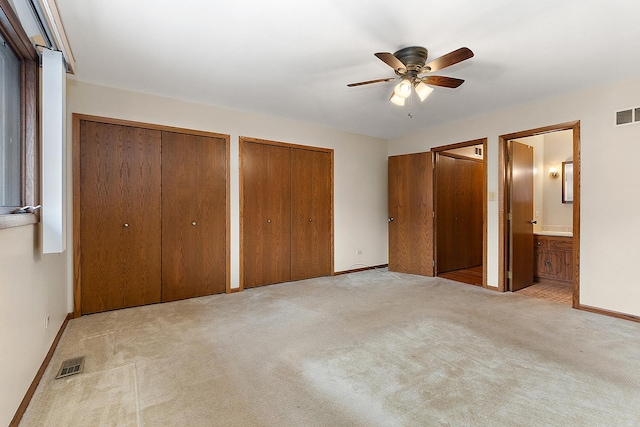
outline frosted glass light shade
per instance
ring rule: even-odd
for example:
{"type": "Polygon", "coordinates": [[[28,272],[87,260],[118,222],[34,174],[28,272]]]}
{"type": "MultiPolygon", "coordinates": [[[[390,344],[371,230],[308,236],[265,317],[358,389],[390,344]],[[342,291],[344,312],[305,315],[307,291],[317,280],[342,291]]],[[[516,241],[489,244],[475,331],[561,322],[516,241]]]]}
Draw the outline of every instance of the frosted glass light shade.
{"type": "Polygon", "coordinates": [[[419,97],[422,103],[429,95],[430,95],[433,90],[433,88],[429,86],[422,82],[420,82],[415,86],[415,90],[419,97]]]}
{"type": "Polygon", "coordinates": [[[401,98],[408,98],[411,93],[411,82],[408,80],[404,79],[395,87],[394,94],[401,98]]]}
{"type": "Polygon", "coordinates": [[[395,89],[390,98],[390,101],[396,105],[400,106],[404,106],[405,102],[405,98],[398,96],[395,89]]]}

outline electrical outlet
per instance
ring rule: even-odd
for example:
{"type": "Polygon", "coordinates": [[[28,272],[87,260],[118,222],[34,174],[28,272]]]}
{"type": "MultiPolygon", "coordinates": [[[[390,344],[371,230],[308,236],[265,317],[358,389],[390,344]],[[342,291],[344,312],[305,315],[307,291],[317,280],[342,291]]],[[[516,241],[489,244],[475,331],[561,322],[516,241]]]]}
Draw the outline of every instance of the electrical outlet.
{"type": "Polygon", "coordinates": [[[50,318],[48,315],[44,320],[44,328],[47,329],[48,329],[50,318]]]}
{"type": "Polygon", "coordinates": [[[361,250],[357,250],[356,253],[356,255],[362,255],[363,253],[363,251],[361,250]]]}

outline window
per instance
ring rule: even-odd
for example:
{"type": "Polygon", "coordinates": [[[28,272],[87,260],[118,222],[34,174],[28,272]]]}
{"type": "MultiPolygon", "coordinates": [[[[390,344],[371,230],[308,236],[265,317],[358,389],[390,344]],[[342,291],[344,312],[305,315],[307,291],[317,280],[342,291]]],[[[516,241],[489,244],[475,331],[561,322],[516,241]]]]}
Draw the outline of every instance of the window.
{"type": "Polygon", "coordinates": [[[8,0],[0,0],[0,156],[0,228],[28,224],[38,220],[34,215],[7,215],[17,207],[38,204],[38,194],[37,113],[38,55],[23,29],[8,0]]]}
{"type": "Polygon", "coordinates": [[[0,36],[0,207],[13,207],[21,204],[21,186],[20,182],[21,172],[20,113],[20,88],[21,84],[20,73],[20,62],[4,39],[0,36]]]}

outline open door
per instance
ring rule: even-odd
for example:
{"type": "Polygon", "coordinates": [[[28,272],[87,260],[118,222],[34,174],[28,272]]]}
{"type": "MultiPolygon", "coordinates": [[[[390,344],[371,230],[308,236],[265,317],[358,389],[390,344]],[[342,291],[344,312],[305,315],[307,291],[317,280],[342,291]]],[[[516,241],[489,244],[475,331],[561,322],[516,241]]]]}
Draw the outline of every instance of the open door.
{"type": "Polygon", "coordinates": [[[433,246],[433,172],[432,152],[421,153],[389,157],[388,170],[389,271],[429,276],[433,276],[434,267],[433,246]]]}
{"type": "Polygon", "coordinates": [[[516,291],[533,284],[534,257],[533,220],[534,215],[533,200],[533,147],[514,141],[510,141],[510,171],[511,181],[509,197],[511,217],[509,231],[509,253],[511,278],[509,280],[509,290],[516,291]]]}

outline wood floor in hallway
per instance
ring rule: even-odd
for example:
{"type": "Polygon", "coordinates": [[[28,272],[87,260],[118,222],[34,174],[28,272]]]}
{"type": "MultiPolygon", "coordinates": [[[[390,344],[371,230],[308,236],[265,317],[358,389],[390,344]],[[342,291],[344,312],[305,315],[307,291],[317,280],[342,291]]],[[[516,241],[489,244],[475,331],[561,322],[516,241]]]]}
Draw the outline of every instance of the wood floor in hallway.
{"type": "MultiPolygon", "coordinates": [[[[571,283],[563,284],[535,283],[530,286],[517,291],[518,294],[542,299],[549,301],[570,305],[572,304],[573,292],[571,283]]],[[[482,286],[483,273],[482,266],[478,266],[467,269],[464,269],[438,274],[438,277],[440,277],[459,282],[478,286],[482,286]]]]}
{"type": "Polygon", "coordinates": [[[473,285],[478,286],[482,286],[483,276],[483,266],[479,265],[474,267],[437,274],[439,278],[440,277],[459,282],[473,285]]]}

